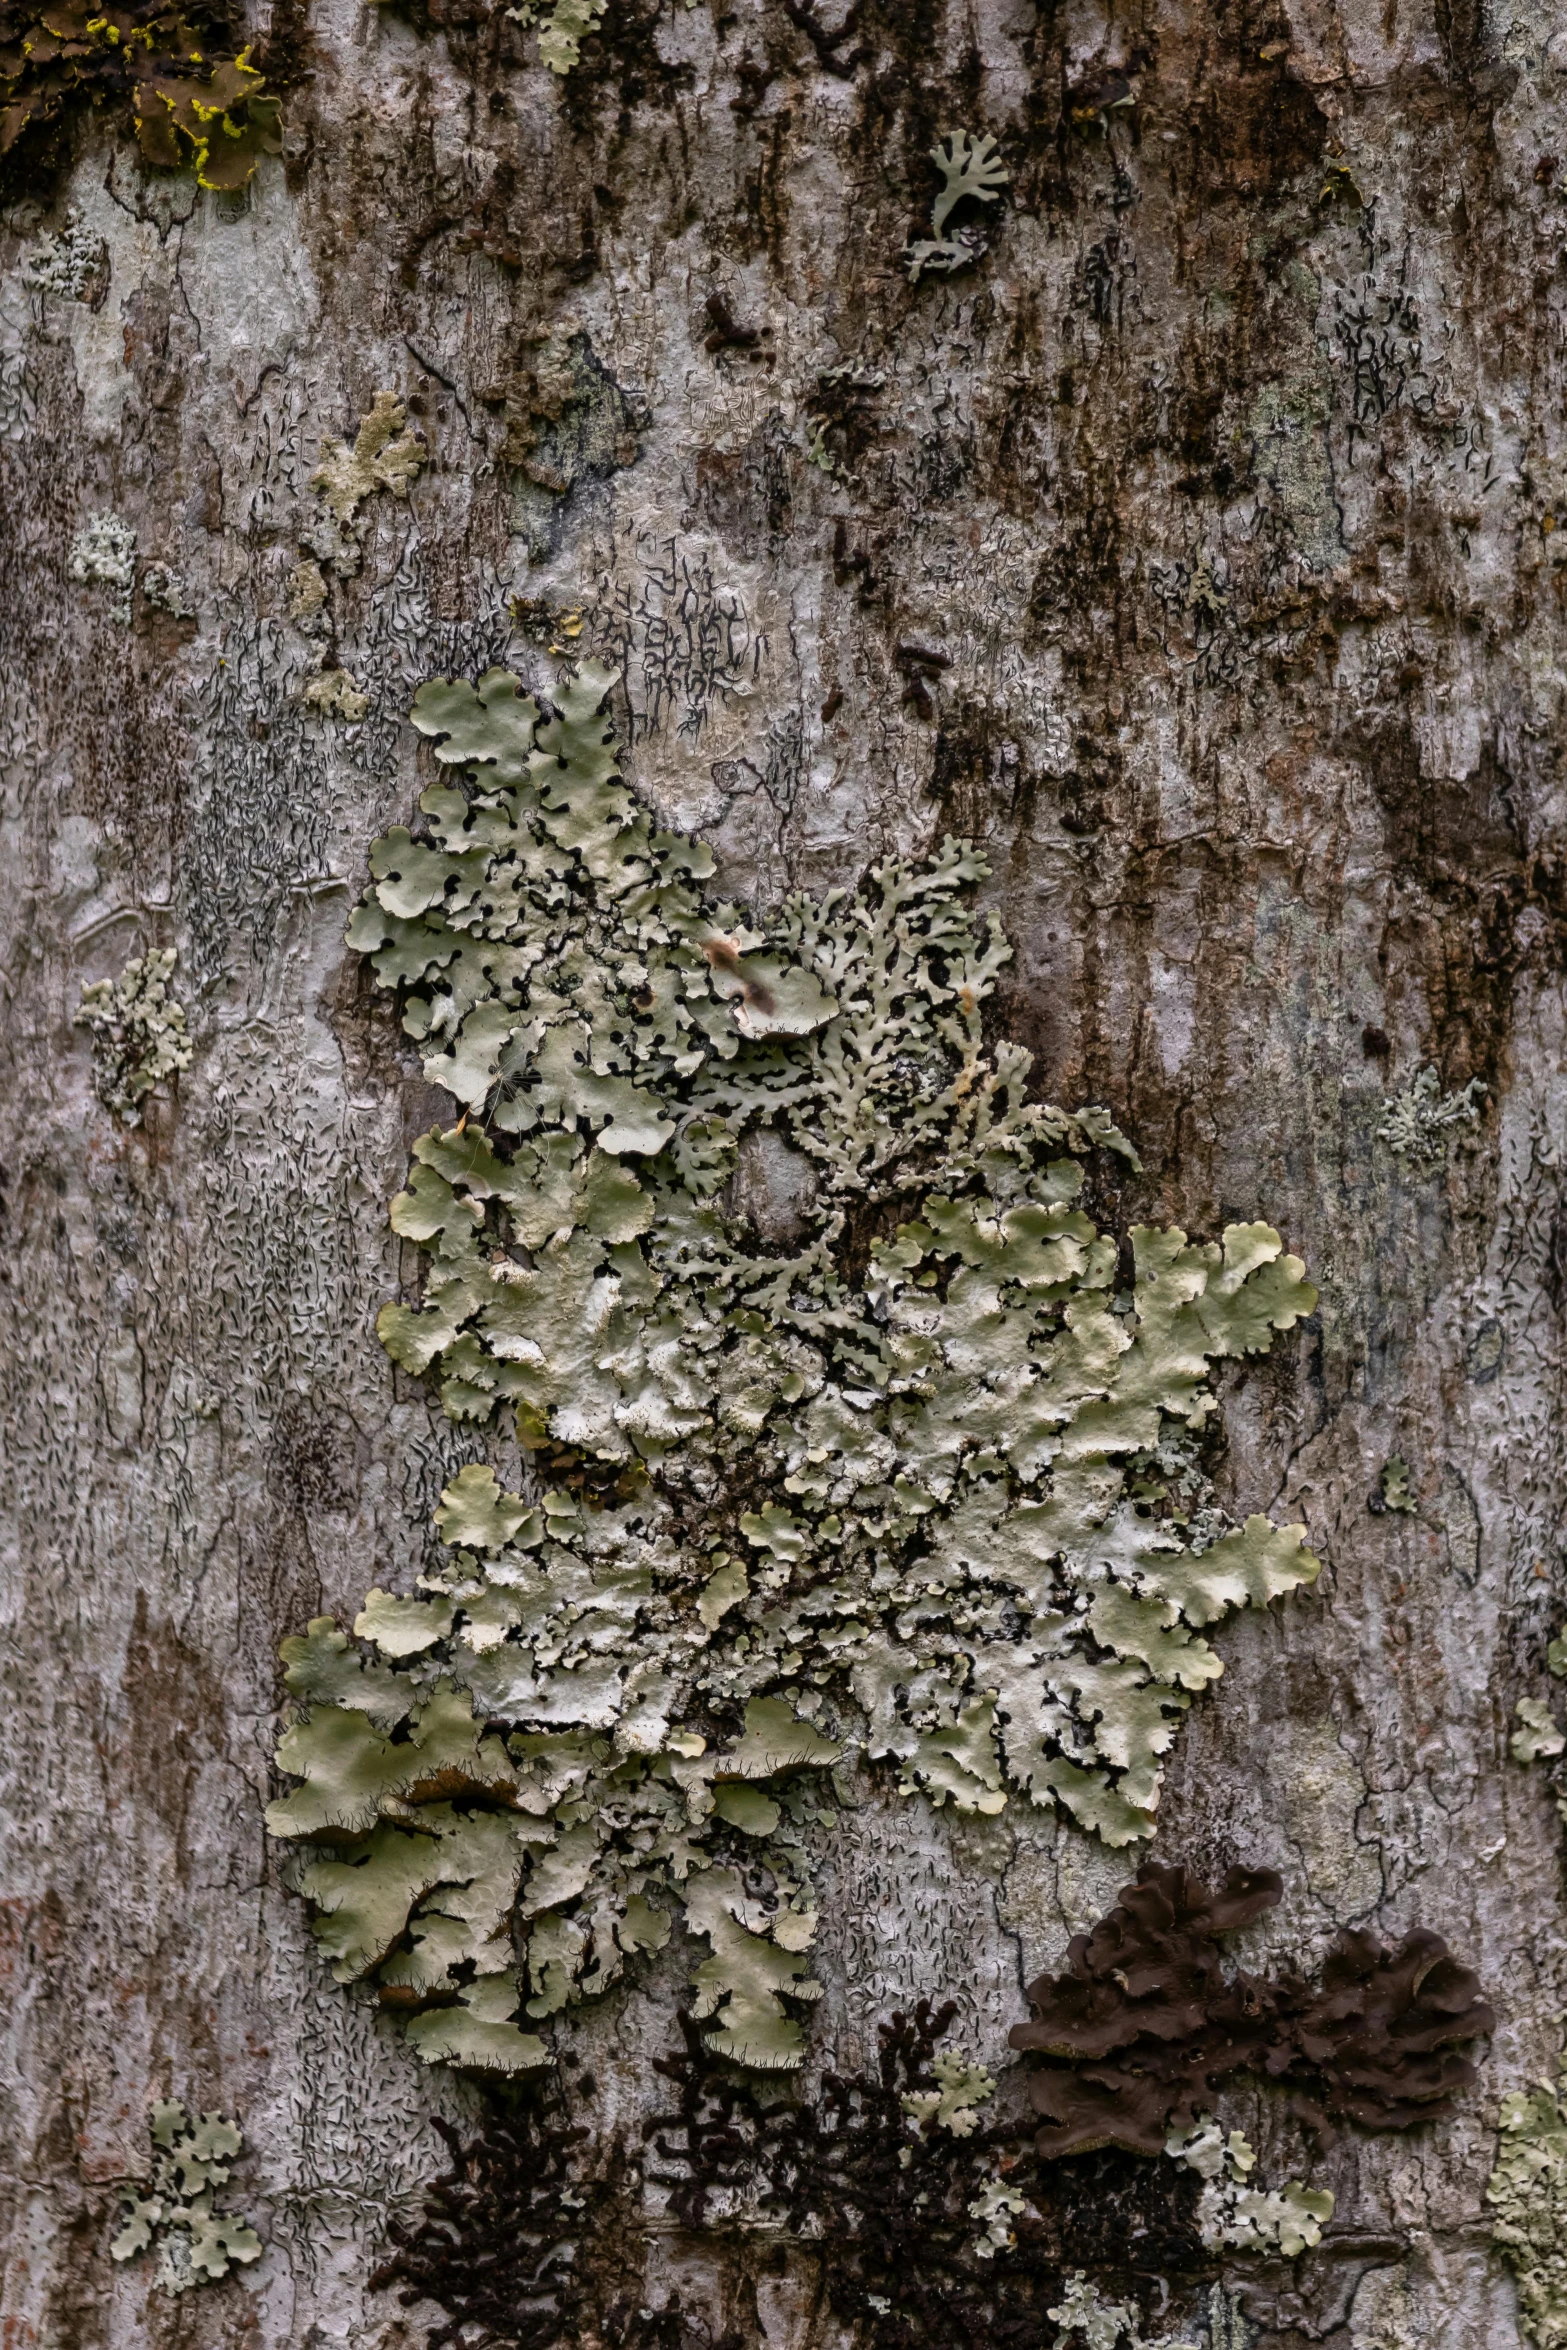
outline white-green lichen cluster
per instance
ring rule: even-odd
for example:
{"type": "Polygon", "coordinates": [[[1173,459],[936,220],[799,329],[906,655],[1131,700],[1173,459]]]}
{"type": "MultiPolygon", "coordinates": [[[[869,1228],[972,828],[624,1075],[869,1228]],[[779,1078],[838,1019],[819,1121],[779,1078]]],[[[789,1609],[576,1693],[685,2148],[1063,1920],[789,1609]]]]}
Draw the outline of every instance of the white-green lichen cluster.
{"type": "Polygon", "coordinates": [[[1556,2085],[1542,2081],[1531,2091],[1513,2092],[1502,2101],[1497,2162],[1485,2192],[1493,2212],[1492,2235],[1515,2273],[1522,2320],[1534,2350],[1567,2350],[1567,2062],[1564,2058],[1556,2085]]]}
{"type": "Polygon", "coordinates": [[[74,539],[68,555],[68,577],[79,585],[105,587],[111,591],[108,607],[109,617],[119,624],[129,625],[132,615],[132,596],[135,579],[136,533],[122,518],[111,512],[92,513],[74,539]]]}
{"type": "Polygon", "coordinates": [[[1061,2302],[1046,2313],[1059,2329],[1050,2350],[1195,2350],[1197,2337],[1190,2333],[1143,2335],[1139,2312],[1132,2304],[1108,2300],[1079,2272],[1067,2276],[1061,2302]]]}
{"type": "Polygon", "coordinates": [[[930,238],[912,242],[905,252],[910,283],[916,282],[925,271],[948,275],[980,259],[988,248],[988,237],[977,221],[963,225],[951,237],[946,233],[952,213],[965,198],[986,206],[994,205],[1012,176],[1001,161],[994,138],[961,130],[947,133],[930,152],[943,184],[932,206],[930,238]]]}
{"type": "Polygon", "coordinates": [[[972,2062],[958,2050],[938,2054],[933,2065],[934,2090],[906,2093],[899,2099],[903,2113],[928,2132],[939,2128],[960,2139],[972,2135],[979,2123],[981,2107],[994,2095],[995,2081],[987,2069],[972,2062]]]}
{"type": "Polygon", "coordinates": [[[326,439],[310,484],[341,531],[357,527],[362,504],[379,489],[404,500],[426,459],[424,441],[406,425],[405,407],[393,392],[377,391],[370,408],[360,420],[353,444],[326,439]]]}
{"type": "Polygon", "coordinates": [[[74,208],[68,212],[61,232],[41,234],[23,253],[20,269],[24,283],[32,290],[79,301],[86,295],[105,268],[107,250],[103,239],[87,229],[74,208]]]}
{"type": "Polygon", "coordinates": [[[1121,1844],[1151,1832],[1165,1757],[1190,1699],[1222,1670],[1203,1629],[1314,1578],[1301,1527],[1219,1519],[1192,1457],[1214,1404],[1208,1362],[1263,1351],[1316,1297],[1266,1224],[1230,1226],[1219,1245],[1140,1226],[1122,1287],[1115,1243],[1083,1210],[1085,1154],[1131,1150],[1101,1109],[1070,1114],[1026,1099],[1029,1055],[985,1034],[985,1006],[1011,950],[967,901],[984,863],[954,840],[923,865],[881,864],[858,892],[789,900],[765,926],[705,894],[711,852],[657,828],[620,779],[602,703],[610,678],[585,667],[545,722],[508,673],[423,688],[413,718],[458,777],[424,793],[425,839],[397,829],[371,851],[372,888],[349,927],[464,1117],[421,1138],[392,1224],[428,1254],[422,1302],[385,1308],[380,1335],[405,1370],[435,1375],[448,1413],[480,1425],[505,1408],[542,1466],[537,1499],[508,1494],[478,1465],[448,1486],[438,1518],[450,1560],[412,1599],[373,1592],[349,1639],[325,1618],[288,1649],[290,1690],[306,1709],[279,1754],[303,1785],[272,1810],[277,1833],[340,1845],[303,1879],[342,1979],[374,1977],[426,2055],[511,2065],[541,2059],[512,2002],[536,2020],[613,1982],[628,1952],[662,1942],[674,1902],[713,1948],[697,1980],[716,2049],[754,2064],[797,2062],[802,2039],[780,1998],[811,1998],[808,1837],[830,1821],[822,1773],[859,1755],[895,1765],[904,1792],[991,1814],[1015,1791],[1121,1844]]]}
{"type": "Polygon", "coordinates": [[[330,624],[321,613],[328,594],[322,564],[339,580],[354,576],[361,567],[371,516],[363,509],[380,492],[405,502],[428,456],[423,438],[407,424],[405,404],[394,392],[379,390],[357,425],[353,443],[325,437],[309,484],[316,501],[300,535],[303,558],[290,574],[287,589],[289,615],[299,626],[323,617],[323,625],[306,633],[330,634],[330,624]]]}
{"type": "MultiPolygon", "coordinates": [[[[1567,1749],[1567,1737],[1546,1701],[1528,1698],[1517,1701],[1515,1713],[1522,1726],[1510,1739],[1510,1750],[1515,1760],[1526,1763],[1557,1758],[1567,1749]]],[[[1567,1638],[1559,1637],[1549,1642],[1545,1662],[1554,1678],[1567,1678],[1567,1638]]],[[[1567,1803],[1558,1797],[1558,1807],[1567,1818],[1567,1803]]]]}
{"type": "Polygon", "coordinates": [[[974,2240],[974,2252],[979,2259],[991,2259],[1015,2246],[1017,2236],[1014,2221],[1029,2211],[1028,2199],[997,2174],[986,2180],[975,2197],[966,2206],[967,2215],[977,2223],[974,2240]]]}
{"type": "Polygon", "coordinates": [[[358,686],[351,673],[344,668],[336,667],[319,673],[307,682],[302,697],[306,705],[325,715],[336,715],[349,724],[357,724],[366,716],[369,706],[368,697],[358,686]]]}
{"type": "Polygon", "coordinates": [[[73,1024],[92,1031],[94,1087],[105,1106],[126,1125],[139,1124],[146,1095],[162,1080],[189,1066],[192,1055],[184,1009],[172,996],[170,984],[177,957],[174,949],[155,950],[128,963],[117,980],[103,980],[84,987],[73,1024]]]}
{"type": "Polygon", "coordinates": [[[159,610],[176,619],[196,618],[197,610],[184,575],[167,563],[155,562],[147,566],[142,577],[143,594],[149,607],[159,610]]]}
{"type": "Polygon", "coordinates": [[[1384,1099],[1384,1120],[1377,1130],[1377,1137],[1417,1175],[1430,1177],[1445,1163],[1454,1134],[1478,1125],[1480,1099],[1488,1089],[1477,1077],[1458,1091],[1442,1095],[1437,1069],[1427,1066],[1400,1095],[1384,1099]]]}
{"type": "Polygon", "coordinates": [[[540,60],[559,76],[566,76],[580,61],[581,44],[603,19],[608,0],[521,0],[506,10],[507,16],[525,28],[537,27],[540,60]]]}
{"type": "Polygon", "coordinates": [[[125,2261],[157,2246],[156,2282],[175,2294],[223,2278],[233,2267],[255,2261],[263,2250],[259,2238],[248,2222],[214,2210],[215,2193],[229,2182],[231,2162],[243,2151],[242,2133],[232,2122],[212,2112],[194,2123],[181,2102],[154,2105],[150,2118],[153,2152],[152,2173],[144,2191],[128,2191],[120,2229],[109,2247],[115,2261],[125,2261]]]}
{"type": "Polygon", "coordinates": [[[1196,2171],[1205,2181],[1197,2211],[1198,2229],[1207,2248],[1276,2252],[1289,2259],[1320,2242],[1322,2226],[1332,2217],[1335,2198],[1328,2190],[1312,2190],[1299,2181],[1288,2181],[1281,2189],[1267,2190],[1250,2182],[1257,2156],[1242,2132],[1225,2132],[1213,2116],[1200,2116],[1190,2130],[1170,2137],[1165,2153],[1196,2171]]]}
{"type": "MultiPolygon", "coordinates": [[[[507,17],[525,28],[537,28],[540,61],[559,77],[567,76],[580,62],[582,42],[600,26],[607,11],[607,0],[518,0],[504,11],[507,17]]],[[[685,8],[694,8],[697,0],[684,0],[685,8]]]]}
{"type": "Polygon", "coordinates": [[[302,689],[303,703],[320,714],[357,725],[368,713],[369,698],[348,668],[331,659],[335,630],[327,573],[342,581],[359,572],[371,523],[365,505],[380,492],[405,502],[428,456],[423,438],[407,424],[406,405],[394,392],[382,389],[358,422],[353,443],[326,437],[309,484],[317,499],[300,535],[301,558],[291,569],[284,588],[288,617],[311,644],[314,671],[302,689]]]}
{"type": "Polygon", "coordinates": [[[1401,1455],[1395,1454],[1386,1461],[1379,1475],[1377,1499],[1383,1511],[1398,1514],[1417,1514],[1418,1506],[1411,1486],[1409,1465],[1401,1455]]]}

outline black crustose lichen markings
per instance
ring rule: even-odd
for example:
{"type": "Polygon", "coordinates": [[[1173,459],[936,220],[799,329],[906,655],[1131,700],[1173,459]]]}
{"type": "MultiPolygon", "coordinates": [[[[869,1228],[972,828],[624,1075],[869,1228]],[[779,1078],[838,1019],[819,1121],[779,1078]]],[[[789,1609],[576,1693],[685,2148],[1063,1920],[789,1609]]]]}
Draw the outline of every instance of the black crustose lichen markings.
{"type": "Polygon", "coordinates": [[[577,2256],[606,2205],[613,2219],[625,2217],[621,2197],[579,2180],[587,2131],[572,2126],[559,2096],[531,2083],[504,2108],[492,2106],[477,2133],[466,2136],[442,2117],[431,2117],[451,2156],[450,2167],[428,2186],[417,2221],[394,2217],[389,2226],[392,2254],[368,2280],[373,2290],[396,2289],[404,2307],[431,2301],[448,2315],[428,2336],[424,2350],[446,2350],[457,2341],[524,2344],[531,2350],[579,2341],[589,2291],[602,2277],[601,2264],[577,2256]]]}
{"type": "Polygon", "coordinates": [[[247,183],[262,155],[280,153],[279,101],[251,61],[253,48],[235,42],[225,14],[199,4],[188,10],[169,0],[134,0],[100,9],[84,0],[0,0],[0,176],[15,188],[52,174],[63,159],[62,135],[77,114],[111,106],[120,111],[147,162],[166,169],[194,169],[203,187],[233,191],[247,183]]]}
{"type": "Polygon", "coordinates": [[[1202,1468],[1210,1360],[1262,1352],[1316,1303],[1301,1266],[1267,1224],[1232,1225],[1215,1244],[1144,1226],[1119,1243],[1082,1206],[1095,1153],[1137,1158],[1102,1108],[1068,1112],[1028,1099],[1029,1055],[987,1028],[987,1006],[1011,948],[970,900],[985,864],[962,840],[764,918],[710,894],[711,851],[658,828],[621,779],[603,703],[612,677],[590,664],[564,682],[547,717],[506,672],[425,686],[413,714],[450,776],[423,793],[421,837],[398,827],[371,849],[371,886],[349,929],[463,1116],[421,1138],[391,1222],[425,1254],[423,1298],[383,1309],[381,1339],[406,1371],[435,1376],[448,1413],[479,1426],[506,1410],[542,1469],[536,1498],[507,1493],[477,1464],[449,1484],[436,1517],[448,1560],[409,1597],[374,1589],[348,1635],[325,1617],[284,1647],[296,1717],[278,1751],[298,1786],[269,1810],[272,1832],[319,1848],[300,1877],[340,1981],[371,1979],[427,2059],[517,2071],[546,2061],[533,2024],[610,1986],[635,1954],[663,1947],[676,1909],[709,1946],[695,2001],[715,2053],[766,2069],[798,2064],[816,1918],[811,1851],[836,1818],[830,1772],[859,1754],[895,1769],[903,1793],[993,1815],[1016,1793],[1120,1844],[1148,1834],[1180,1715],[1222,1667],[1202,1628],[1314,1579],[1303,1527],[1225,1517],[1202,1468]]]}

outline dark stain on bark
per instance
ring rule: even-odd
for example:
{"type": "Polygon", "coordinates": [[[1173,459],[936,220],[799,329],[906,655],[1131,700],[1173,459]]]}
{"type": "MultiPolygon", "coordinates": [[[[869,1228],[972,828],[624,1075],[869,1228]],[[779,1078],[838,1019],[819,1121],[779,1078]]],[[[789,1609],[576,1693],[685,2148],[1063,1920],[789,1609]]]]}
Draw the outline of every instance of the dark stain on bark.
{"type": "MultiPolygon", "coordinates": [[[[1506,1091],[1510,1072],[1510,1039],[1518,976],[1525,963],[1559,967],[1567,948],[1567,869],[1556,854],[1532,849],[1519,812],[1519,780],[1501,764],[1494,741],[1483,742],[1473,772],[1461,782],[1423,774],[1412,718],[1404,711],[1363,744],[1364,769],[1382,811],[1386,845],[1401,890],[1389,944],[1403,949],[1409,980],[1421,990],[1428,1045],[1446,1088],[1457,1089],[1478,1075],[1494,1099],[1506,1091]]],[[[1547,752],[1547,775],[1556,767],[1554,753],[1547,752]]]]}

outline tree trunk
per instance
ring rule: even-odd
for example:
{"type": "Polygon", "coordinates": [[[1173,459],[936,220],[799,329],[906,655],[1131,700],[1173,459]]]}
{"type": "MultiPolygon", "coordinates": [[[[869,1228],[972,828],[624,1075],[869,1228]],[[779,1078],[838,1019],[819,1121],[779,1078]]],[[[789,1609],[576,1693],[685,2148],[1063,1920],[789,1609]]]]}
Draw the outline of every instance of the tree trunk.
{"type": "MultiPolygon", "coordinates": [[[[282,150],[229,193],[143,161],[127,106],[79,117],[61,174],[13,177],[0,276],[7,808],[6,1505],[9,1539],[5,2342],[19,2346],[422,2344],[440,2310],[368,2281],[447,2157],[432,2117],[478,2129],[493,2095],[471,2071],[423,2064],[373,1998],[331,1980],[287,1848],[269,1836],[283,1640],[430,1571],[441,1491],[474,1461],[532,1500],[549,1480],[501,1414],[475,1429],[382,1349],[377,1311],[420,1296],[422,1253],[387,1225],[417,1135],[458,1116],[345,932],[375,842],[440,775],[406,716],[422,683],[506,666],[547,697],[588,653],[620,674],[610,702],[628,782],[669,828],[713,843],[717,893],[757,913],[969,837],[1013,951],[987,1018],[1032,1055],[1039,1101],[1104,1104],[1144,1164],[1091,1155],[1100,1226],[1275,1226],[1322,1295],[1262,1358],[1217,1365],[1216,1509],[1305,1525],[1321,1578],[1213,1630],[1224,1672],[1177,1724],[1152,1847],[1112,1848],[1046,1799],[963,1813],[865,1761],[821,1850],[804,2080],[875,2068],[878,2027],[923,1999],[957,2002],[947,2042],[1002,2074],[1026,1998],[1149,1855],[1215,1882],[1234,1864],[1278,1871],[1283,1898],[1225,1963],[1315,1979],[1340,1928],[1441,1934],[1497,2011],[1477,2083],[1409,2134],[1346,2126],[1324,2152],[1249,2075],[1218,2106],[1259,2144],[1258,2178],[1331,2190],[1332,2224],[1296,2262],[1225,2255],[1169,2285],[1163,2324],[1193,2343],[1496,2350],[1526,2338],[1486,2201],[1500,2097],[1553,2071],[1566,1995],[1549,1765],[1514,1759],[1515,1702],[1546,1700],[1563,1573],[1564,1054],[1562,721],[1567,38],[1542,0],[1175,0],[1117,11],[1000,0],[612,0],[567,73],[540,62],[539,33],[482,0],[294,9],[251,26],[282,107],[282,150]],[[109,2250],[127,2181],[149,2176],[149,2109],[171,2098],[245,2132],[223,2207],[255,2224],[262,2256],[186,2294],[109,2250]],[[168,948],[191,1057],[114,1110],[115,1042],[73,1023],[84,988],[168,948]],[[938,137],[993,137],[1006,177],[935,224],[938,137]]],[[[832,2306],[833,2243],[681,2220],[647,2163],[578,2338],[818,2350],[926,2340],[832,2306]]],[[[701,1951],[676,1921],[668,1947],[550,2025],[594,2163],[637,2164],[701,1951]]],[[[1150,2269],[1128,2241],[1089,2281],[1159,2331],[1150,2269]]],[[[1111,2176],[1085,2154],[1058,2165],[1063,2212],[1111,2176]]]]}

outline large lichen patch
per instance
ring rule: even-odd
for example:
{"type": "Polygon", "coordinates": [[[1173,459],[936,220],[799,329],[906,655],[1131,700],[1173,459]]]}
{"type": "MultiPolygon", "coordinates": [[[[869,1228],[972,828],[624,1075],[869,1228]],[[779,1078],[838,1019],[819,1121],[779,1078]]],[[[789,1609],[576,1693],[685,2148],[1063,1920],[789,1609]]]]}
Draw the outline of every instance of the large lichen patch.
{"type": "Polygon", "coordinates": [[[1265,1223],[1231,1225],[1217,1243],[1138,1226],[1121,1246],[1084,1207],[1094,1153],[1136,1157],[1102,1108],[1069,1113],[1028,1099],[1029,1055],[987,1032],[987,1005],[1011,949],[970,900],[984,861],[955,839],[922,864],[881,863],[858,891],[791,899],[765,923],[707,893],[714,860],[701,842],[660,832],[620,778],[603,706],[609,675],[584,667],[546,718],[508,673],[425,686],[412,715],[453,777],[424,792],[420,836],[397,828],[371,850],[371,887],[349,928],[462,1117],[421,1137],[392,1225],[426,1255],[422,1298],[383,1310],[381,1338],[405,1371],[433,1376],[448,1413],[477,1427],[508,1411],[541,1471],[537,1498],[508,1494],[477,1464],[452,1481],[438,1518],[450,1561],[411,1598],[373,1592],[349,1637],[325,1618],[287,1649],[289,1689],[305,1708],[278,1757],[303,1785],[272,1809],[276,1833],[338,1846],[303,1877],[341,1978],[375,1977],[426,2056],[515,2066],[543,2056],[523,2024],[607,1987],[631,1953],[663,1942],[675,1901],[713,1950],[697,1980],[714,2047],[753,2065],[797,2062],[802,2037],[784,2002],[811,1998],[809,1844],[830,1820],[825,1773],[864,1756],[937,1805],[994,1814],[1014,1792],[1120,1844],[1150,1833],[1166,1755],[1190,1700],[1222,1670],[1204,1630],[1315,1577],[1302,1527],[1222,1518],[1200,1471],[1213,1360],[1261,1353],[1316,1303],[1302,1267],[1265,1223]]]}

